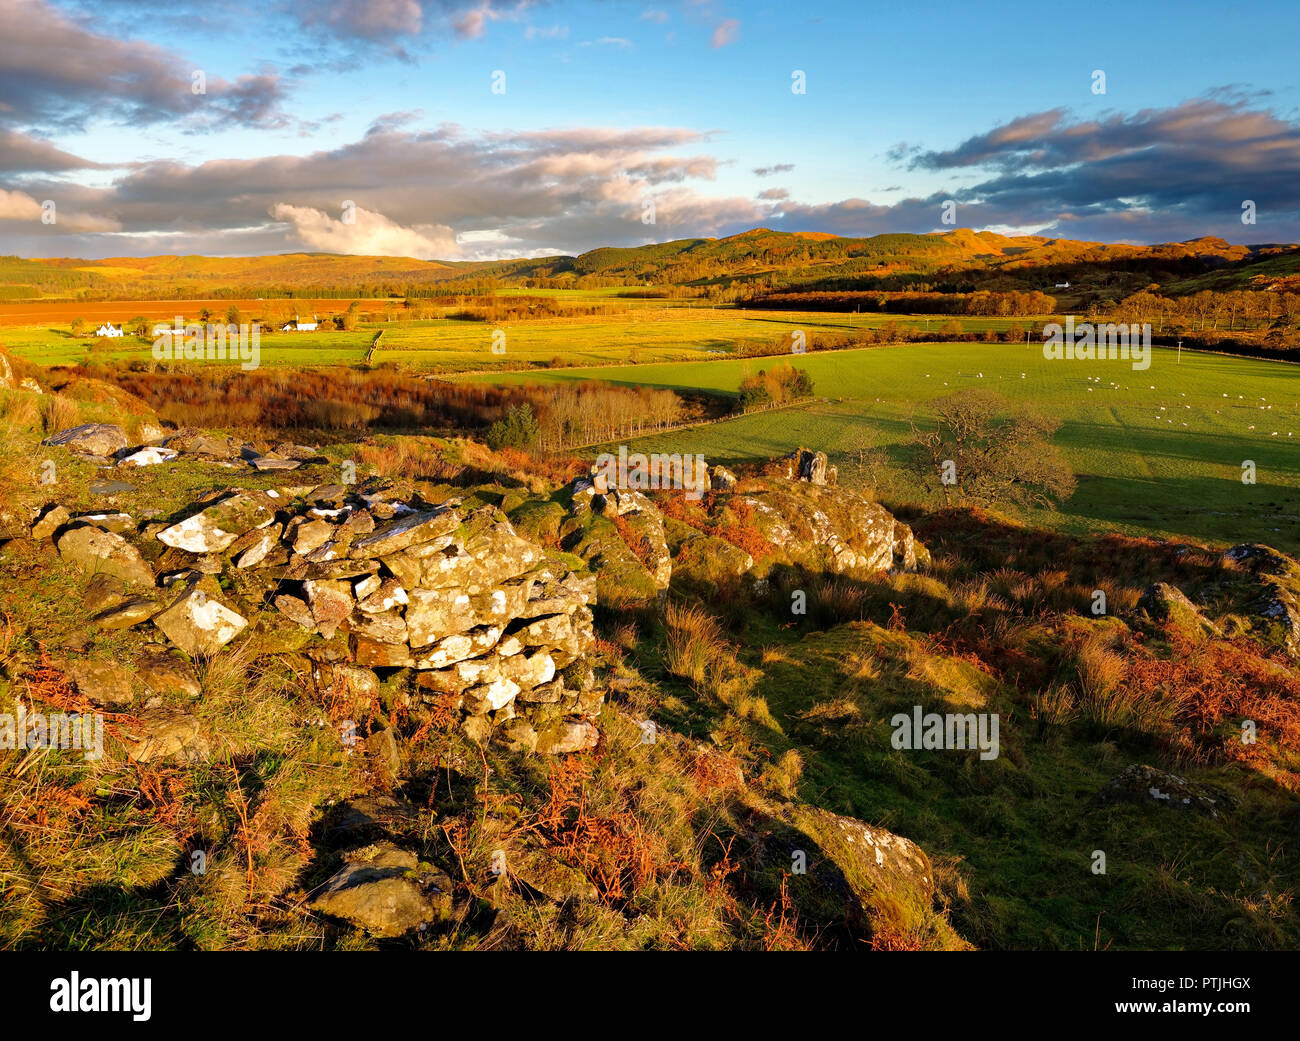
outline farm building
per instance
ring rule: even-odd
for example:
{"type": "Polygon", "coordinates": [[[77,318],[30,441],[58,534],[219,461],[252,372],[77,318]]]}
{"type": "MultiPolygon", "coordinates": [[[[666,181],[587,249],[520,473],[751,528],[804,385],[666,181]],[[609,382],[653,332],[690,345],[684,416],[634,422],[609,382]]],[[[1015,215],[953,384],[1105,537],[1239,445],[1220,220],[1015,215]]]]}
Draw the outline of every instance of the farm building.
{"type": "Polygon", "coordinates": [[[318,327],[318,322],[315,315],[310,322],[301,321],[296,315],[293,321],[283,326],[281,331],[287,332],[294,331],[315,331],[318,327]]]}
{"type": "Polygon", "coordinates": [[[123,337],[123,328],[113,326],[110,322],[106,322],[97,329],[96,334],[99,337],[123,337]]]}

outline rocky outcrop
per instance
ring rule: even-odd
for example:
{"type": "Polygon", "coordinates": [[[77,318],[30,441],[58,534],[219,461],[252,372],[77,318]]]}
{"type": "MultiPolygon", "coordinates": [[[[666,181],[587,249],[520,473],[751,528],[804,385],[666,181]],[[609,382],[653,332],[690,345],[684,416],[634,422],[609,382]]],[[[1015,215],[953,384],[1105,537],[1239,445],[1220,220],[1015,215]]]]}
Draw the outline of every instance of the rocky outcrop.
{"type": "Polygon", "coordinates": [[[1171,622],[1186,629],[1213,635],[1220,635],[1217,626],[1203,616],[1199,608],[1179,589],[1166,583],[1161,582],[1152,585],[1145,590],[1138,602],[1138,611],[1154,622],[1171,622]]]}
{"type": "Polygon", "coordinates": [[[23,390],[41,394],[42,390],[36,380],[31,377],[21,377],[17,375],[15,368],[6,351],[0,348],[0,390],[23,390]]]}
{"type": "Polygon", "coordinates": [[[898,936],[900,907],[931,948],[968,949],[970,945],[954,932],[935,902],[937,888],[933,867],[926,853],[915,843],[884,828],[804,804],[785,803],[769,813],[756,809],[742,819],[746,826],[734,853],[748,879],[768,900],[782,896],[772,880],[784,878],[801,924],[831,946],[860,950],[864,941],[881,948],[896,944],[911,946],[921,937],[898,936]]]}
{"type": "Polygon", "coordinates": [[[1235,606],[1247,616],[1253,633],[1265,642],[1280,646],[1293,657],[1300,658],[1300,564],[1267,546],[1258,544],[1240,544],[1229,549],[1224,555],[1224,563],[1232,572],[1246,579],[1243,595],[1235,606]]]}
{"type": "Polygon", "coordinates": [[[709,494],[687,494],[685,509],[666,521],[655,501],[640,491],[613,487],[599,469],[575,480],[571,488],[570,518],[561,526],[562,547],[580,555],[601,578],[631,598],[660,594],[672,583],[674,574],[687,583],[714,582],[749,575],[759,581],[778,562],[831,573],[912,571],[929,563],[929,555],[908,527],[877,502],[836,484],[836,472],[823,453],[800,449],[763,467],[761,475],[743,481],[722,466],[709,468],[709,494]]]}
{"type": "MultiPolygon", "coordinates": [[[[89,423],[63,430],[42,442],[44,446],[59,447],[100,460],[108,460],[121,467],[151,466],[188,459],[244,468],[258,472],[296,470],[304,466],[330,462],[315,449],[287,442],[246,442],[198,431],[186,430],[167,436],[147,415],[137,418],[137,441],[133,443],[121,426],[103,423],[89,423]]],[[[39,390],[34,381],[26,380],[19,384],[25,389],[39,390]]],[[[124,393],[116,388],[108,387],[116,396],[124,393]]]]}
{"type": "MultiPolygon", "coordinates": [[[[381,481],[358,486],[304,485],[257,490],[229,488],[168,519],[141,525],[125,513],[72,515],[62,505],[48,504],[30,534],[54,539],[61,556],[92,576],[86,588],[85,613],[100,630],[128,630],[147,624],[191,659],[211,658],[243,633],[253,653],[302,649],[313,637],[323,641],[317,657],[349,665],[379,686],[373,670],[411,669],[419,673],[411,687],[420,699],[462,713],[467,732],[478,741],[496,736],[513,748],[559,753],[592,748],[600,736],[593,723],[603,699],[587,690],[567,690],[561,671],[580,660],[595,640],[591,620],[597,582],[517,533],[501,510],[453,499],[438,503],[396,495],[381,481]]],[[[174,663],[155,655],[147,685],[188,690],[174,663]]]]}
{"type": "Polygon", "coordinates": [[[1196,783],[1147,765],[1134,764],[1109,781],[1091,800],[1090,808],[1098,808],[1122,802],[1160,806],[1197,813],[1215,819],[1233,808],[1234,803],[1227,793],[1216,787],[1196,783]]]}
{"type": "Polygon", "coordinates": [[[738,523],[751,525],[765,541],[771,544],[778,558],[813,569],[841,573],[856,571],[913,571],[929,557],[916,541],[909,526],[897,520],[882,505],[847,489],[777,478],[768,482],[768,489],[737,495],[728,507],[738,523]]]}
{"type": "Polygon", "coordinates": [[[781,477],[786,480],[804,481],[814,485],[835,485],[837,481],[837,468],[829,465],[826,453],[819,451],[812,451],[799,447],[788,455],[772,461],[764,469],[765,475],[781,477]]]}

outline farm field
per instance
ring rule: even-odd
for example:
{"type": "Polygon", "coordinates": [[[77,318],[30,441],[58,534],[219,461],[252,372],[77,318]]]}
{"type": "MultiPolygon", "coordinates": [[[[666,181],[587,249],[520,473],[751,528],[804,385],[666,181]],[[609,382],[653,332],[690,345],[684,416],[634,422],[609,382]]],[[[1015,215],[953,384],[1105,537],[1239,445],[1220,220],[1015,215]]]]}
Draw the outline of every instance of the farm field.
{"type": "MultiPolygon", "coordinates": [[[[237,299],[210,299],[180,300],[128,300],[55,302],[51,301],[0,301],[0,328],[20,327],[28,330],[65,331],[72,320],[80,316],[94,325],[107,321],[119,323],[141,316],[149,319],[170,320],[176,315],[195,316],[202,307],[210,310],[218,322],[232,304],[248,315],[260,315],[269,304],[289,314],[336,313],[346,308],[352,301],[333,298],[308,298],[261,300],[251,298],[237,299]]],[[[361,308],[381,310],[389,301],[360,298],[361,308]]]]}
{"type": "MultiPolygon", "coordinates": [[[[815,345],[821,337],[842,338],[858,330],[892,324],[937,328],[951,319],[946,316],[896,316],[669,306],[663,301],[620,301],[610,304],[609,313],[500,323],[445,318],[362,324],[350,331],[264,334],[261,345],[263,366],[353,364],[362,361],[374,333],[382,328],[385,336],[374,360],[418,371],[456,372],[548,366],[558,359],[565,365],[669,362],[708,359],[746,345],[768,345],[798,329],[815,345]],[[492,337],[498,327],[506,332],[505,354],[492,354],[492,337]]],[[[193,320],[201,305],[222,316],[233,301],[200,302],[127,302],[103,310],[67,305],[0,305],[0,325],[4,324],[4,306],[17,315],[20,308],[51,307],[51,323],[13,324],[0,329],[0,339],[14,354],[40,365],[82,363],[90,356],[99,361],[148,361],[150,343],[128,336],[117,342],[73,337],[67,327],[73,317],[82,316],[96,323],[108,320],[119,322],[140,315],[165,321],[180,313],[193,320]]],[[[964,330],[1002,329],[1018,322],[1027,327],[1048,319],[971,318],[959,320],[964,330]]],[[[302,313],[339,313],[348,301],[287,301],[302,313]]],[[[258,302],[234,301],[252,318],[258,315],[258,302]]]]}
{"type": "MultiPolygon", "coordinates": [[[[924,490],[902,466],[911,420],[922,426],[929,417],[927,402],[959,389],[980,385],[1064,419],[1056,438],[1079,478],[1079,488],[1059,513],[1035,512],[1032,522],[1077,533],[1119,531],[1137,535],[1196,538],[1223,544],[1257,540],[1294,552],[1300,545],[1300,371],[1289,364],[1184,352],[1180,365],[1172,351],[1154,349],[1150,369],[1136,372],[1125,362],[1047,361],[1035,346],[954,343],[907,345],[811,354],[792,360],[814,378],[818,398],[811,403],[635,441],[637,451],[702,452],[710,462],[758,461],[802,445],[827,451],[847,482],[856,483],[858,448],[882,447],[889,457],[888,472],[877,475],[879,494],[893,504],[919,501],[924,490]],[[1257,484],[1244,486],[1240,477],[1245,459],[1257,464],[1257,484]]],[[[674,389],[734,393],[742,379],[776,359],[735,359],[692,365],[651,365],[504,374],[490,378],[512,382],[596,379],[674,389]]]]}

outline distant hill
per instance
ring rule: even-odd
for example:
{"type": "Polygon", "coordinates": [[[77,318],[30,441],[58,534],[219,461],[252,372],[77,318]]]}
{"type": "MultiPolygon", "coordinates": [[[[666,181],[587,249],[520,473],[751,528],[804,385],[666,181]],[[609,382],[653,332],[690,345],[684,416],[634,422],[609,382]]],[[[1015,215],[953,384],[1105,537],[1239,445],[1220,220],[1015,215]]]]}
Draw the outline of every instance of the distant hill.
{"type": "Polygon", "coordinates": [[[940,234],[886,234],[859,238],[758,228],[722,238],[688,238],[633,247],[601,247],[579,255],[485,262],[454,262],[318,253],[232,258],[165,256],[95,260],[0,257],[0,298],[165,298],[311,295],[318,296],[395,296],[501,285],[572,286],[677,285],[728,291],[733,297],[780,289],[936,290],[945,291],[1048,289],[1067,281],[1081,298],[1124,295],[1154,282],[1174,292],[1221,288],[1295,288],[1300,269],[1300,249],[1293,245],[1236,246],[1214,237],[1148,246],[1082,241],[1035,236],[1009,236],[963,228],[940,234]]]}
{"type": "Polygon", "coordinates": [[[253,257],[157,256],[140,258],[128,257],[93,260],[66,258],[27,260],[15,257],[0,257],[0,298],[73,297],[102,298],[104,293],[117,297],[156,298],[269,295],[276,290],[294,291],[298,295],[330,295],[330,290],[350,290],[353,295],[388,295],[389,287],[400,294],[405,287],[444,281],[475,265],[392,257],[353,256],[324,253],[296,253],[253,257]]]}

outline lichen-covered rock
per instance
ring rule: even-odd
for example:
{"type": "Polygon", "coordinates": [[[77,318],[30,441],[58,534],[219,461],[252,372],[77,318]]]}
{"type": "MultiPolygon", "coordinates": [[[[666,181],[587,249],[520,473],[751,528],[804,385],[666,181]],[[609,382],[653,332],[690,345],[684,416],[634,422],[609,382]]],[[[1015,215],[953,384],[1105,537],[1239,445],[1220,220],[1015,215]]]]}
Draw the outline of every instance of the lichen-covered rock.
{"type": "Polygon", "coordinates": [[[1234,800],[1224,791],[1216,787],[1197,783],[1147,765],[1133,764],[1110,781],[1091,799],[1090,808],[1097,808],[1121,802],[1160,806],[1197,813],[1215,819],[1234,807],[1234,800]]]}
{"type": "Polygon", "coordinates": [[[274,503],[268,504],[263,496],[241,491],[225,496],[214,504],[158,533],[157,538],[166,545],[195,553],[206,553],[224,550],[246,533],[254,529],[266,527],[275,522],[274,503]]]}
{"type": "Polygon", "coordinates": [[[153,623],[173,644],[193,657],[208,657],[215,654],[247,626],[247,620],[199,588],[195,587],[185,591],[170,607],[153,617],[153,623]]]}
{"type": "Polygon", "coordinates": [[[1149,586],[1138,601],[1138,611],[1156,623],[1169,621],[1187,630],[1217,635],[1219,631],[1215,625],[1203,616],[1199,608],[1178,589],[1166,583],[1160,582],[1149,586]]]}
{"type": "Polygon", "coordinates": [[[803,928],[815,930],[826,945],[860,950],[864,941],[885,949],[895,945],[910,949],[970,949],[935,905],[936,884],[931,861],[918,845],[881,827],[804,804],[787,803],[770,813],[755,808],[748,820],[748,828],[734,852],[747,876],[764,895],[779,895],[774,879],[786,878],[789,896],[803,928]],[[801,863],[802,872],[789,872],[791,863],[801,863]]]}
{"type": "Polygon", "coordinates": [[[415,854],[400,848],[390,841],[382,841],[346,855],[344,865],[312,899],[310,905],[314,910],[346,920],[379,937],[396,937],[438,921],[450,914],[452,907],[452,883],[446,873],[427,866],[422,868],[415,854]]]}
{"type": "Polygon", "coordinates": [[[565,754],[591,750],[599,744],[600,733],[596,726],[590,722],[574,720],[558,720],[539,730],[535,750],[542,754],[565,754]]]}
{"type": "Polygon", "coordinates": [[[1248,618],[1252,632],[1265,642],[1280,646],[1292,656],[1300,659],[1300,565],[1272,548],[1258,544],[1242,544],[1230,548],[1224,555],[1225,564],[1236,573],[1249,579],[1243,602],[1238,605],[1248,618]]]}
{"type": "Polygon", "coordinates": [[[117,534],[92,525],[81,525],[67,529],[58,539],[57,546],[60,556],[87,572],[111,575],[131,584],[154,587],[154,574],[136,547],[117,534]]]}
{"type": "Polygon", "coordinates": [[[817,485],[827,485],[828,460],[826,454],[820,451],[812,451],[799,447],[788,455],[775,460],[765,468],[767,473],[789,480],[798,480],[817,485]]]}
{"type": "Polygon", "coordinates": [[[159,694],[181,694],[193,698],[199,697],[202,689],[192,665],[163,645],[152,645],[145,648],[132,661],[136,676],[150,691],[159,694]]]}
{"type": "Polygon", "coordinates": [[[122,428],[113,424],[91,423],[63,430],[42,442],[45,445],[66,447],[71,450],[91,455],[107,457],[128,448],[129,442],[122,428]]]}
{"type": "Polygon", "coordinates": [[[738,508],[749,508],[749,518],[737,517],[737,524],[747,521],[777,550],[776,557],[814,569],[842,573],[857,571],[913,571],[924,559],[909,526],[901,522],[878,503],[847,489],[777,478],[769,481],[769,488],[736,496],[728,507],[734,515],[738,508]]]}
{"type": "Polygon", "coordinates": [[[129,734],[125,739],[127,755],[140,763],[172,758],[181,758],[191,762],[201,761],[207,757],[209,751],[206,739],[202,735],[199,721],[192,715],[176,709],[160,709],[140,714],[142,725],[138,733],[129,734]]]}
{"type": "Polygon", "coordinates": [[[97,705],[118,710],[130,705],[134,698],[131,672],[123,666],[107,661],[80,659],[65,660],[57,658],[53,664],[70,676],[79,691],[97,705]]]}

